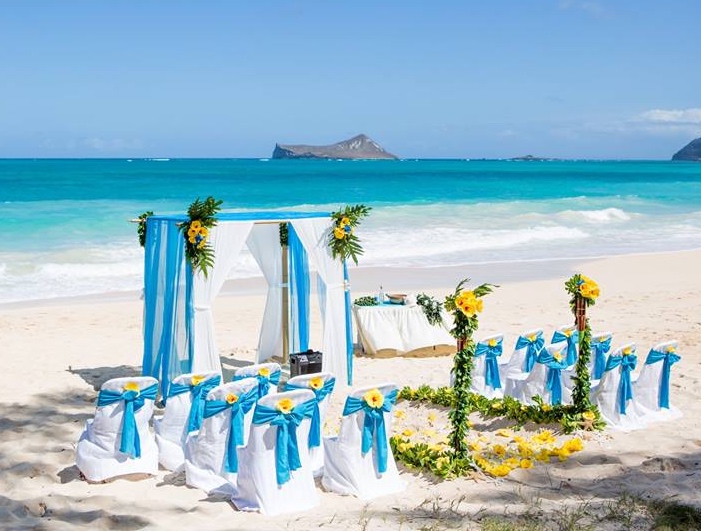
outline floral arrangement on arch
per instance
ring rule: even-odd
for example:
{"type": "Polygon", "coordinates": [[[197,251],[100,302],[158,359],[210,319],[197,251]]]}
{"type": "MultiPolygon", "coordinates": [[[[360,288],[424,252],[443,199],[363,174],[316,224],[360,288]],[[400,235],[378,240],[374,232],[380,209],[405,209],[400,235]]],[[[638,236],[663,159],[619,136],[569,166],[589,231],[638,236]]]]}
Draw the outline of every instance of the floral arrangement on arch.
{"type": "Polygon", "coordinates": [[[360,244],[360,240],[355,233],[355,229],[360,223],[363,218],[369,214],[371,207],[360,204],[352,206],[347,206],[341,210],[331,213],[334,224],[329,236],[328,242],[333,258],[340,258],[341,260],[352,259],[355,264],[358,265],[358,256],[363,254],[363,250],[360,244]]]}
{"type": "Polygon", "coordinates": [[[209,232],[212,227],[216,226],[217,220],[215,216],[221,209],[222,200],[216,200],[210,196],[203,201],[198,198],[189,206],[187,213],[190,220],[179,225],[185,240],[185,255],[194,271],[201,271],[206,278],[209,270],[214,264],[214,250],[209,243],[209,232]]]}

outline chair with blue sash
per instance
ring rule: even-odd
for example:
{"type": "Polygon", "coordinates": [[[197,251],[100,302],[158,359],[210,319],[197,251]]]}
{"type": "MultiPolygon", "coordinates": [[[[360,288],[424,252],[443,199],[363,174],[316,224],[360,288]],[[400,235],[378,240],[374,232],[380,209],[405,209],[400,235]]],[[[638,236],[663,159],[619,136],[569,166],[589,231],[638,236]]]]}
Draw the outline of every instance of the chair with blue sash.
{"type": "Polygon", "coordinates": [[[645,424],[641,412],[634,394],[632,373],[637,365],[636,346],[632,342],[618,348],[608,357],[604,373],[592,394],[592,401],[598,408],[602,418],[609,427],[625,431],[643,428],[645,424]]]}
{"type": "Polygon", "coordinates": [[[672,340],[657,344],[651,349],[637,379],[633,384],[635,397],[646,422],[655,420],[672,420],[682,416],[681,411],[672,404],[670,395],[671,389],[671,367],[681,359],[677,352],[677,341],[672,340]]]}
{"type": "Polygon", "coordinates": [[[316,488],[308,450],[308,437],[316,400],[314,393],[306,388],[264,396],[259,400],[254,410],[250,435],[246,446],[238,449],[239,470],[237,481],[237,491],[231,500],[240,511],[257,511],[270,516],[285,513],[307,510],[320,505],[319,495],[316,488]]]}
{"type": "Polygon", "coordinates": [[[238,469],[238,460],[237,447],[245,444],[248,436],[253,409],[257,400],[258,382],[256,378],[246,378],[217,386],[210,390],[206,397],[202,423],[198,432],[189,432],[185,445],[185,460],[184,464],[186,484],[212,494],[231,496],[235,492],[238,469]]]}
{"type": "Polygon", "coordinates": [[[611,348],[612,334],[611,332],[601,332],[599,333],[592,333],[590,345],[590,354],[589,367],[591,379],[594,382],[600,380],[605,370],[607,356],[611,348]]]}
{"type": "Polygon", "coordinates": [[[545,404],[572,404],[572,388],[571,379],[572,371],[568,370],[567,359],[567,345],[565,341],[549,345],[541,350],[531,371],[519,390],[520,394],[513,397],[528,405],[535,405],[534,396],[540,396],[545,404]]]}
{"type": "Polygon", "coordinates": [[[555,330],[551,340],[551,344],[555,344],[563,341],[567,343],[566,358],[566,363],[568,367],[574,366],[578,357],[579,344],[579,333],[575,325],[563,325],[555,330]]]}
{"type": "Polygon", "coordinates": [[[221,375],[217,372],[208,372],[200,374],[190,373],[178,376],[171,382],[165,402],[165,410],[163,416],[154,416],[153,423],[157,445],[159,450],[159,462],[166,469],[172,471],[180,471],[184,465],[184,445],[188,433],[199,430],[202,421],[205,401],[207,395],[210,390],[221,383],[221,375]]]}
{"type": "Polygon", "coordinates": [[[259,390],[258,399],[271,393],[277,393],[281,375],[281,367],[278,363],[272,362],[265,363],[255,364],[239,368],[235,372],[233,378],[234,381],[244,378],[251,377],[257,378],[259,382],[259,390]]]}
{"type": "Polygon", "coordinates": [[[322,475],[324,463],[324,446],[323,428],[330,396],[334,388],[336,380],[333,374],[326,372],[294,376],[285,383],[285,391],[297,389],[309,389],[314,392],[316,399],[315,411],[312,418],[308,440],[311,464],[315,477],[322,475]]]}
{"type": "Polygon", "coordinates": [[[503,391],[499,369],[499,359],[503,351],[503,334],[498,334],[481,339],[476,345],[474,356],[474,367],[470,387],[470,391],[484,396],[488,398],[503,398],[503,391]]]}
{"type": "Polygon", "coordinates": [[[503,378],[504,394],[508,396],[519,395],[519,389],[535,365],[537,357],[540,352],[544,347],[543,329],[534,329],[523,332],[518,338],[515,345],[514,350],[509,360],[500,366],[500,372],[503,378]]]}
{"type": "Polygon", "coordinates": [[[155,475],[158,471],[158,450],[154,436],[149,427],[158,390],[158,383],[155,378],[142,376],[117,378],[106,381],[99,392],[96,411],[93,419],[88,420],[78,442],[76,450],[76,465],[87,480],[93,482],[98,482],[121,476],[146,475],[155,475]]]}
{"type": "Polygon", "coordinates": [[[352,495],[366,500],[403,491],[406,487],[405,482],[400,478],[389,442],[392,419],[392,411],[398,391],[397,384],[386,383],[381,385],[364,387],[352,390],[346,400],[338,436],[325,439],[325,459],[322,485],[325,490],[344,495],[352,495]]]}

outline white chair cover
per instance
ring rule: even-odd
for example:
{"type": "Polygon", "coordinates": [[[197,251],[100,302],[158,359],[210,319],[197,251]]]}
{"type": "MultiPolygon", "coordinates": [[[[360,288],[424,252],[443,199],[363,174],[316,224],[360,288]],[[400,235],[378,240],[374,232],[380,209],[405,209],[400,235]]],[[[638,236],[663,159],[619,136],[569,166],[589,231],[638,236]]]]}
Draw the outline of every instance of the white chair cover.
{"type": "MultiPolygon", "coordinates": [[[[387,451],[385,472],[379,472],[378,451],[378,441],[373,439],[372,450],[362,454],[362,444],[364,425],[366,421],[366,414],[363,409],[346,415],[342,418],[339,436],[325,440],[325,460],[322,484],[325,490],[344,495],[353,495],[365,500],[402,491],[406,488],[405,482],[400,478],[389,442],[392,419],[391,412],[393,401],[382,408],[385,430],[384,441],[387,451]]],[[[371,390],[376,389],[385,397],[396,395],[398,388],[396,384],[386,383],[376,386],[361,387],[350,392],[349,398],[360,399],[371,390]]]]}
{"type": "Polygon", "coordinates": [[[503,334],[497,334],[485,338],[477,343],[474,358],[474,366],[470,386],[470,391],[484,396],[488,398],[500,398],[504,396],[499,369],[498,360],[502,353],[503,345],[503,334]]]}
{"type": "Polygon", "coordinates": [[[518,338],[512,354],[509,360],[503,364],[500,369],[502,375],[504,379],[515,378],[525,379],[526,375],[530,372],[535,365],[535,361],[539,352],[544,346],[543,329],[534,329],[523,332],[518,338]]]}
{"type": "Polygon", "coordinates": [[[201,406],[210,389],[221,382],[221,378],[218,372],[208,372],[203,374],[189,373],[176,377],[169,388],[171,392],[175,390],[180,390],[185,386],[189,386],[190,390],[172,395],[166,399],[165,410],[163,415],[153,418],[153,425],[159,452],[159,462],[166,469],[172,471],[180,471],[185,464],[184,449],[193,402],[193,388],[201,406]]]}
{"type": "Polygon", "coordinates": [[[607,356],[610,350],[612,338],[612,332],[600,332],[591,334],[590,353],[590,358],[588,366],[591,379],[594,386],[598,383],[605,370],[607,356]]]}
{"type": "MultiPolygon", "coordinates": [[[[227,470],[228,446],[231,435],[232,417],[232,408],[227,408],[211,416],[204,418],[200,430],[189,434],[186,441],[184,466],[186,475],[186,484],[212,494],[233,495],[235,491],[237,472],[227,470]]],[[[243,438],[244,444],[248,437],[253,409],[257,395],[258,380],[254,378],[247,378],[220,385],[212,389],[207,396],[207,402],[226,401],[228,395],[237,396],[237,401],[243,400],[246,395],[250,395],[251,399],[247,406],[243,406],[243,438]]]]}
{"type": "Polygon", "coordinates": [[[554,332],[551,340],[551,344],[556,344],[563,341],[567,343],[566,356],[567,365],[572,366],[575,364],[578,357],[579,349],[579,332],[575,325],[564,325],[557,328],[554,332]]]}
{"type": "MultiPolygon", "coordinates": [[[[257,511],[269,515],[274,515],[310,509],[320,504],[310,463],[307,443],[310,426],[312,408],[304,405],[313,405],[315,397],[311,390],[295,390],[265,396],[259,400],[254,413],[254,419],[247,445],[238,450],[239,471],[237,481],[238,488],[231,500],[240,511],[257,511]],[[284,482],[280,482],[279,471],[276,460],[280,451],[287,459],[287,463],[292,464],[289,444],[278,450],[279,431],[282,427],[270,422],[256,423],[259,414],[263,411],[277,410],[279,403],[286,399],[291,400],[295,409],[301,408],[308,410],[309,416],[304,415],[295,432],[300,467],[295,469],[291,466],[285,470],[289,475],[284,482]]],[[[279,414],[275,423],[284,415],[279,414]]]]}
{"type": "Polygon", "coordinates": [[[635,354],[636,346],[632,342],[618,348],[610,355],[607,361],[606,369],[599,383],[592,393],[592,401],[598,408],[602,418],[611,428],[627,431],[641,428],[645,426],[640,409],[634,395],[634,391],[625,384],[625,376],[622,384],[622,373],[626,372],[631,373],[637,363],[637,358],[635,354]],[[628,397],[628,391],[632,391],[628,397]]]}
{"type": "Polygon", "coordinates": [[[671,420],[682,416],[682,412],[671,403],[670,370],[673,364],[680,360],[676,352],[678,342],[673,340],[659,343],[652,348],[643,366],[637,379],[633,384],[634,395],[645,421],[664,420],[671,420]]]}
{"type": "Polygon", "coordinates": [[[316,373],[296,376],[289,379],[285,385],[285,390],[288,391],[296,389],[311,389],[315,394],[318,402],[318,418],[316,421],[312,420],[312,424],[310,429],[309,442],[310,462],[315,477],[321,476],[323,472],[324,462],[324,445],[323,428],[330,395],[334,388],[336,379],[331,373],[326,372],[316,373]],[[316,435],[311,435],[316,430],[316,435]]]}
{"type": "Polygon", "coordinates": [[[524,380],[510,379],[509,386],[510,396],[527,405],[535,404],[534,397],[539,396],[543,399],[543,403],[548,404],[558,403],[558,392],[559,394],[559,403],[566,404],[572,404],[571,392],[572,394],[571,371],[566,369],[567,342],[560,342],[546,346],[541,350],[531,371],[524,380]],[[549,382],[551,371],[549,365],[557,370],[552,376],[553,381],[549,382]],[[552,360],[562,359],[560,364],[552,360]]]}
{"type": "Polygon", "coordinates": [[[94,418],[88,421],[79,439],[76,450],[76,464],[87,480],[95,482],[130,474],[144,474],[155,475],[158,471],[158,450],[154,437],[149,428],[149,423],[153,413],[154,401],[158,388],[158,382],[154,377],[120,377],[109,380],[102,385],[94,418]],[[119,450],[123,445],[123,427],[127,427],[127,433],[133,433],[135,438],[129,438],[131,449],[126,453],[119,450]],[[135,426],[134,430],[128,427],[129,410],[133,410],[133,418],[135,426]],[[135,399],[131,404],[117,397],[123,394],[135,399]],[[105,405],[101,403],[112,402],[105,405]]]}
{"type": "Polygon", "coordinates": [[[281,375],[281,367],[278,363],[272,362],[266,362],[247,366],[237,369],[234,373],[233,379],[234,381],[250,377],[256,377],[259,381],[259,398],[271,394],[277,393],[281,375]]]}

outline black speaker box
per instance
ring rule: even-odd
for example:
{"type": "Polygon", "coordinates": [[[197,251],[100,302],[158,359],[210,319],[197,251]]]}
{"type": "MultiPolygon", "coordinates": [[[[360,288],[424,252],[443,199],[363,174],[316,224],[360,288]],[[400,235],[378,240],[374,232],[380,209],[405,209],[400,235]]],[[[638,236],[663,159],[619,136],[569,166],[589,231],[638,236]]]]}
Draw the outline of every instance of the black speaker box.
{"type": "Polygon", "coordinates": [[[294,353],[290,353],[290,377],[306,374],[317,373],[322,371],[322,353],[310,349],[304,352],[294,353]]]}

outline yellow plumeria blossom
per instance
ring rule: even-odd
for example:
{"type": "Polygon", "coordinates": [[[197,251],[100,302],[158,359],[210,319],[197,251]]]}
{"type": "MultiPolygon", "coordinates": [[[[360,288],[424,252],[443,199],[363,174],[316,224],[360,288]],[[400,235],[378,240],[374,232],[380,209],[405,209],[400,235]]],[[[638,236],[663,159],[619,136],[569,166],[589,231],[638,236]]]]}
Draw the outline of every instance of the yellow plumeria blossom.
{"type": "Polygon", "coordinates": [[[265,367],[261,367],[258,371],[258,375],[263,377],[267,378],[270,376],[270,372],[269,368],[265,367]]]}
{"type": "Polygon", "coordinates": [[[382,407],[384,403],[384,397],[381,392],[377,389],[373,389],[363,394],[363,399],[369,406],[373,408],[378,409],[382,407]]]}
{"type": "Polygon", "coordinates": [[[561,351],[557,351],[553,353],[553,358],[558,362],[562,362],[563,358],[563,355],[561,351]]]}
{"type": "Polygon", "coordinates": [[[460,293],[455,299],[455,304],[466,316],[471,317],[483,311],[483,303],[482,299],[476,297],[473,291],[466,291],[460,293]]]}
{"type": "Polygon", "coordinates": [[[191,377],[191,384],[192,386],[196,386],[198,385],[205,380],[205,375],[196,374],[191,377]]]}
{"type": "Polygon", "coordinates": [[[284,414],[288,414],[292,411],[294,407],[294,402],[289,398],[284,398],[279,400],[276,404],[276,409],[284,414]]]}
{"type": "Polygon", "coordinates": [[[232,404],[236,403],[238,401],[239,397],[236,395],[232,393],[230,393],[226,395],[225,400],[227,403],[232,404]]]}
{"type": "Polygon", "coordinates": [[[309,381],[308,384],[311,389],[317,390],[321,389],[324,385],[324,381],[323,377],[319,376],[314,376],[316,377],[312,377],[309,381]]]}
{"type": "Polygon", "coordinates": [[[488,341],[488,346],[490,347],[494,347],[498,344],[498,340],[495,338],[493,338],[488,341]]]}
{"type": "Polygon", "coordinates": [[[498,436],[505,437],[509,437],[509,438],[513,436],[513,431],[509,429],[503,428],[496,430],[495,434],[498,436]]]}
{"type": "Polygon", "coordinates": [[[340,240],[345,238],[346,234],[345,230],[341,227],[335,227],[333,233],[335,238],[340,240]]]}
{"type": "Polygon", "coordinates": [[[123,386],[123,390],[126,391],[131,391],[140,392],[140,388],[138,383],[134,381],[129,381],[123,386]]]}
{"type": "Polygon", "coordinates": [[[623,349],[622,353],[625,357],[626,356],[633,354],[633,348],[631,347],[627,347],[623,349]]]}

